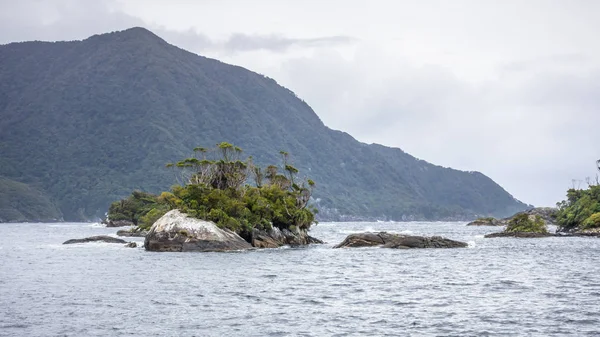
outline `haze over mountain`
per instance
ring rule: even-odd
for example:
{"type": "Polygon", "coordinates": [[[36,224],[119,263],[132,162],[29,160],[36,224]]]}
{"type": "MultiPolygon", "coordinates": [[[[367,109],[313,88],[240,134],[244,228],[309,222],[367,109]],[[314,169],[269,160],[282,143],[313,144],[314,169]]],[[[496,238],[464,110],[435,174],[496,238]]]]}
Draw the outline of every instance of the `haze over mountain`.
{"type": "MultiPolygon", "coordinates": [[[[318,184],[314,194],[324,217],[340,219],[342,215],[388,219],[460,219],[483,215],[504,216],[527,207],[486,176],[477,172],[464,172],[436,166],[413,157],[399,149],[361,143],[345,133],[327,128],[311,108],[291,91],[278,85],[274,80],[242,68],[199,56],[173,46],[143,28],[133,28],[124,31],[93,36],[83,41],[63,42],[24,42],[0,46],[0,176],[6,181],[18,182],[40,191],[59,208],[66,220],[85,220],[102,216],[110,202],[129,194],[133,188],[157,193],[175,183],[173,172],[164,168],[164,164],[188,156],[195,146],[210,146],[222,141],[234,143],[261,164],[278,163],[280,150],[288,151],[302,175],[309,175],[318,184]]],[[[0,209],[0,220],[12,205],[0,209]]],[[[0,190],[5,195],[19,193],[12,190],[0,190]]],[[[28,219],[42,219],[39,215],[28,219]]]]}

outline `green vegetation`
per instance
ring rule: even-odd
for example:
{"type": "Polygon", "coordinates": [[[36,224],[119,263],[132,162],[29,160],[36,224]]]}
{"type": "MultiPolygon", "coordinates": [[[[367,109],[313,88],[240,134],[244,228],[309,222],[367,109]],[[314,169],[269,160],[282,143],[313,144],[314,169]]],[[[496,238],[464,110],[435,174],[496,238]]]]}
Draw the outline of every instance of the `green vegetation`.
{"type": "Polygon", "coordinates": [[[28,185],[8,179],[0,177],[0,222],[46,221],[57,221],[62,220],[62,214],[44,193],[28,185]]]}
{"type": "Polygon", "coordinates": [[[567,200],[557,203],[558,210],[557,215],[557,223],[560,231],[584,230],[589,229],[600,228],[600,185],[590,185],[588,189],[583,190],[577,189],[569,189],[567,192],[567,200]]]}
{"type": "Polygon", "coordinates": [[[462,219],[478,215],[508,216],[528,207],[481,173],[459,171],[430,164],[398,149],[360,143],[349,135],[326,127],[312,109],[292,92],[271,79],[244,69],[190,53],[170,45],[147,30],[137,28],[119,32],[94,36],[83,41],[47,43],[43,42],[12,43],[0,47],[0,176],[35,186],[54,201],[69,221],[101,219],[112,201],[122,199],[136,189],[158,194],[168,189],[173,181],[173,170],[163,170],[164,164],[183,158],[194,144],[214,144],[223,140],[239,145],[261,166],[280,161],[281,149],[293,154],[298,170],[308,174],[320,184],[314,195],[321,217],[337,220],[343,215],[397,219],[462,219]]]}
{"type": "Polygon", "coordinates": [[[495,218],[491,217],[479,217],[481,218],[477,218],[475,221],[487,222],[491,222],[496,220],[495,218]]]}
{"type": "Polygon", "coordinates": [[[545,223],[541,216],[536,215],[532,221],[529,215],[525,213],[520,213],[522,214],[518,214],[511,219],[507,225],[505,232],[526,232],[543,233],[547,233],[548,231],[545,223]]]}
{"type": "Polygon", "coordinates": [[[277,166],[271,165],[264,169],[252,163],[252,159],[240,160],[241,149],[223,141],[215,149],[195,148],[195,156],[166,166],[180,170],[181,178],[187,182],[184,186],[176,185],[168,192],[162,192],[159,196],[135,191],[129,198],[111,204],[108,215],[111,220],[130,220],[143,229],[147,229],[161,216],[170,210],[175,208],[197,218],[213,221],[223,228],[227,228],[244,236],[250,233],[253,228],[269,229],[273,226],[280,229],[299,230],[308,230],[314,221],[316,210],[308,205],[315,183],[309,179],[300,179],[297,175],[299,171],[289,163],[289,155],[285,152],[281,152],[283,163],[281,172],[277,166]],[[212,154],[216,159],[209,159],[212,154]]]}

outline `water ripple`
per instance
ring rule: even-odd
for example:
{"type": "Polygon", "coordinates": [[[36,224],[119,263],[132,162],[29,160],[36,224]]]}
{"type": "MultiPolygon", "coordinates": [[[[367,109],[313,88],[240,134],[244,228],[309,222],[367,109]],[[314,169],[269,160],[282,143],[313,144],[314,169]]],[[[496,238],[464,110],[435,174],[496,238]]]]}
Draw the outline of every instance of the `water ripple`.
{"type": "Polygon", "coordinates": [[[600,282],[600,238],[484,239],[484,235],[497,229],[468,227],[461,223],[327,223],[316,226],[313,235],[330,243],[304,248],[283,248],[221,254],[217,253],[191,254],[184,253],[158,254],[111,244],[96,244],[64,246],[59,243],[71,238],[114,233],[114,229],[86,224],[4,224],[0,226],[0,336],[9,336],[283,336],[592,336],[600,334],[600,282]],[[440,235],[470,243],[468,249],[446,250],[330,249],[348,234],[365,230],[378,231],[383,230],[426,235],[440,235]]]}

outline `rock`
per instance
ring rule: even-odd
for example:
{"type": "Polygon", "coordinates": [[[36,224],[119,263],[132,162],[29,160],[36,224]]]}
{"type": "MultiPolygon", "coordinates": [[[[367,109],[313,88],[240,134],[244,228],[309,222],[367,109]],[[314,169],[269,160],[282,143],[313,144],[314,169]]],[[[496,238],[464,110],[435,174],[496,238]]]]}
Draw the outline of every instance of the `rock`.
{"type": "Polygon", "coordinates": [[[156,221],[151,228],[146,236],[144,245],[146,250],[151,251],[158,251],[162,252],[166,251],[183,252],[195,251],[199,252],[240,250],[252,248],[252,246],[237,234],[227,229],[220,229],[215,223],[194,218],[182,213],[178,210],[172,210],[167,213],[156,221]]]}
{"type": "Polygon", "coordinates": [[[467,224],[467,226],[500,226],[504,225],[501,221],[494,218],[479,218],[467,224]]]}
{"type": "Polygon", "coordinates": [[[535,216],[538,215],[540,216],[546,225],[556,225],[556,215],[557,209],[550,207],[536,207],[538,208],[533,208],[525,211],[519,212],[510,217],[499,220],[502,225],[507,225],[512,219],[521,214],[527,214],[531,220],[534,220],[535,216]]]}
{"type": "Polygon", "coordinates": [[[143,230],[139,231],[133,230],[120,230],[115,233],[119,236],[128,237],[144,237],[147,235],[148,231],[143,230]]]}
{"type": "Polygon", "coordinates": [[[591,229],[578,230],[572,233],[573,236],[585,236],[596,237],[600,237],[600,228],[589,228],[591,229]]]}
{"type": "Polygon", "coordinates": [[[110,220],[106,223],[106,227],[119,227],[134,226],[136,225],[132,222],[128,220],[118,220],[112,221],[114,220],[110,220]]]}
{"type": "Polygon", "coordinates": [[[130,242],[126,244],[125,247],[132,248],[137,248],[137,243],[135,242],[130,242]]]}
{"type": "Polygon", "coordinates": [[[524,238],[535,238],[548,237],[557,236],[556,234],[550,233],[527,232],[497,232],[499,233],[494,233],[488,234],[483,237],[488,238],[509,237],[524,238]]]}
{"type": "Polygon", "coordinates": [[[73,244],[80,243],[97,242],[118,243],[122,244],[126,244],[128,242],[126,241],[121,239],[103,235],[99,236],[94,236],[81,239],[73,239],[65,241],[63,244],[73,244]]]}
{"type": "Polygon", "coordinates": [[[385,232],[375,233],[368,232],[364,233],[351,234],[345,238],[343,242],[333,248],[365,247],[380,246],[384,248],[404,249],[413,248],[459,248],[468,247],[467,243],[448,239],[438,236],[428,237],[393,234],[385,232]]]}
{"type": "Polygon", "coordinates": [[[275,227],[274,226],[271,230],[266,230],[253,229],[250,240],[252,245],[257,248],[275,248],[287,245],[295,246],[319,243],[319,244],[324,242],[308,235],[306,230],[291,231],[287,229],[281,230],[275,227]]]}

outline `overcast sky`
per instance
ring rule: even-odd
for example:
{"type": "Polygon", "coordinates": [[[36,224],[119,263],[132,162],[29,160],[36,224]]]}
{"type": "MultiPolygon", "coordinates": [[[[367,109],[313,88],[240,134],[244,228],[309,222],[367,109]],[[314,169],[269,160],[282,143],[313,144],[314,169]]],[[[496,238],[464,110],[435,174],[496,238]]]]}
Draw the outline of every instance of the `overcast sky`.
{"type": "Polygon", "coordinates": [[[140,26],[148,28],[169,42],[196,53],[245,67],[273,78],[308,102],[328,127],[347,132],[362,142],[398,147],[415,156],[439,165],[465,170],[481,171],[492,178],[517,198],[527,203],[550,206],[563,199],[567,188],[575,184],[585,186],[584,178],[596,175],[595,160],[600,158],[600,19],[600,1],[554,0],[456,0],[450,1],[268,0],[238,1],[216,0],[89,0],[26,0],[12,1],[0,0],[0,43],[29,40],[65,40],[82,39],[94,34],[140,26]]]}

